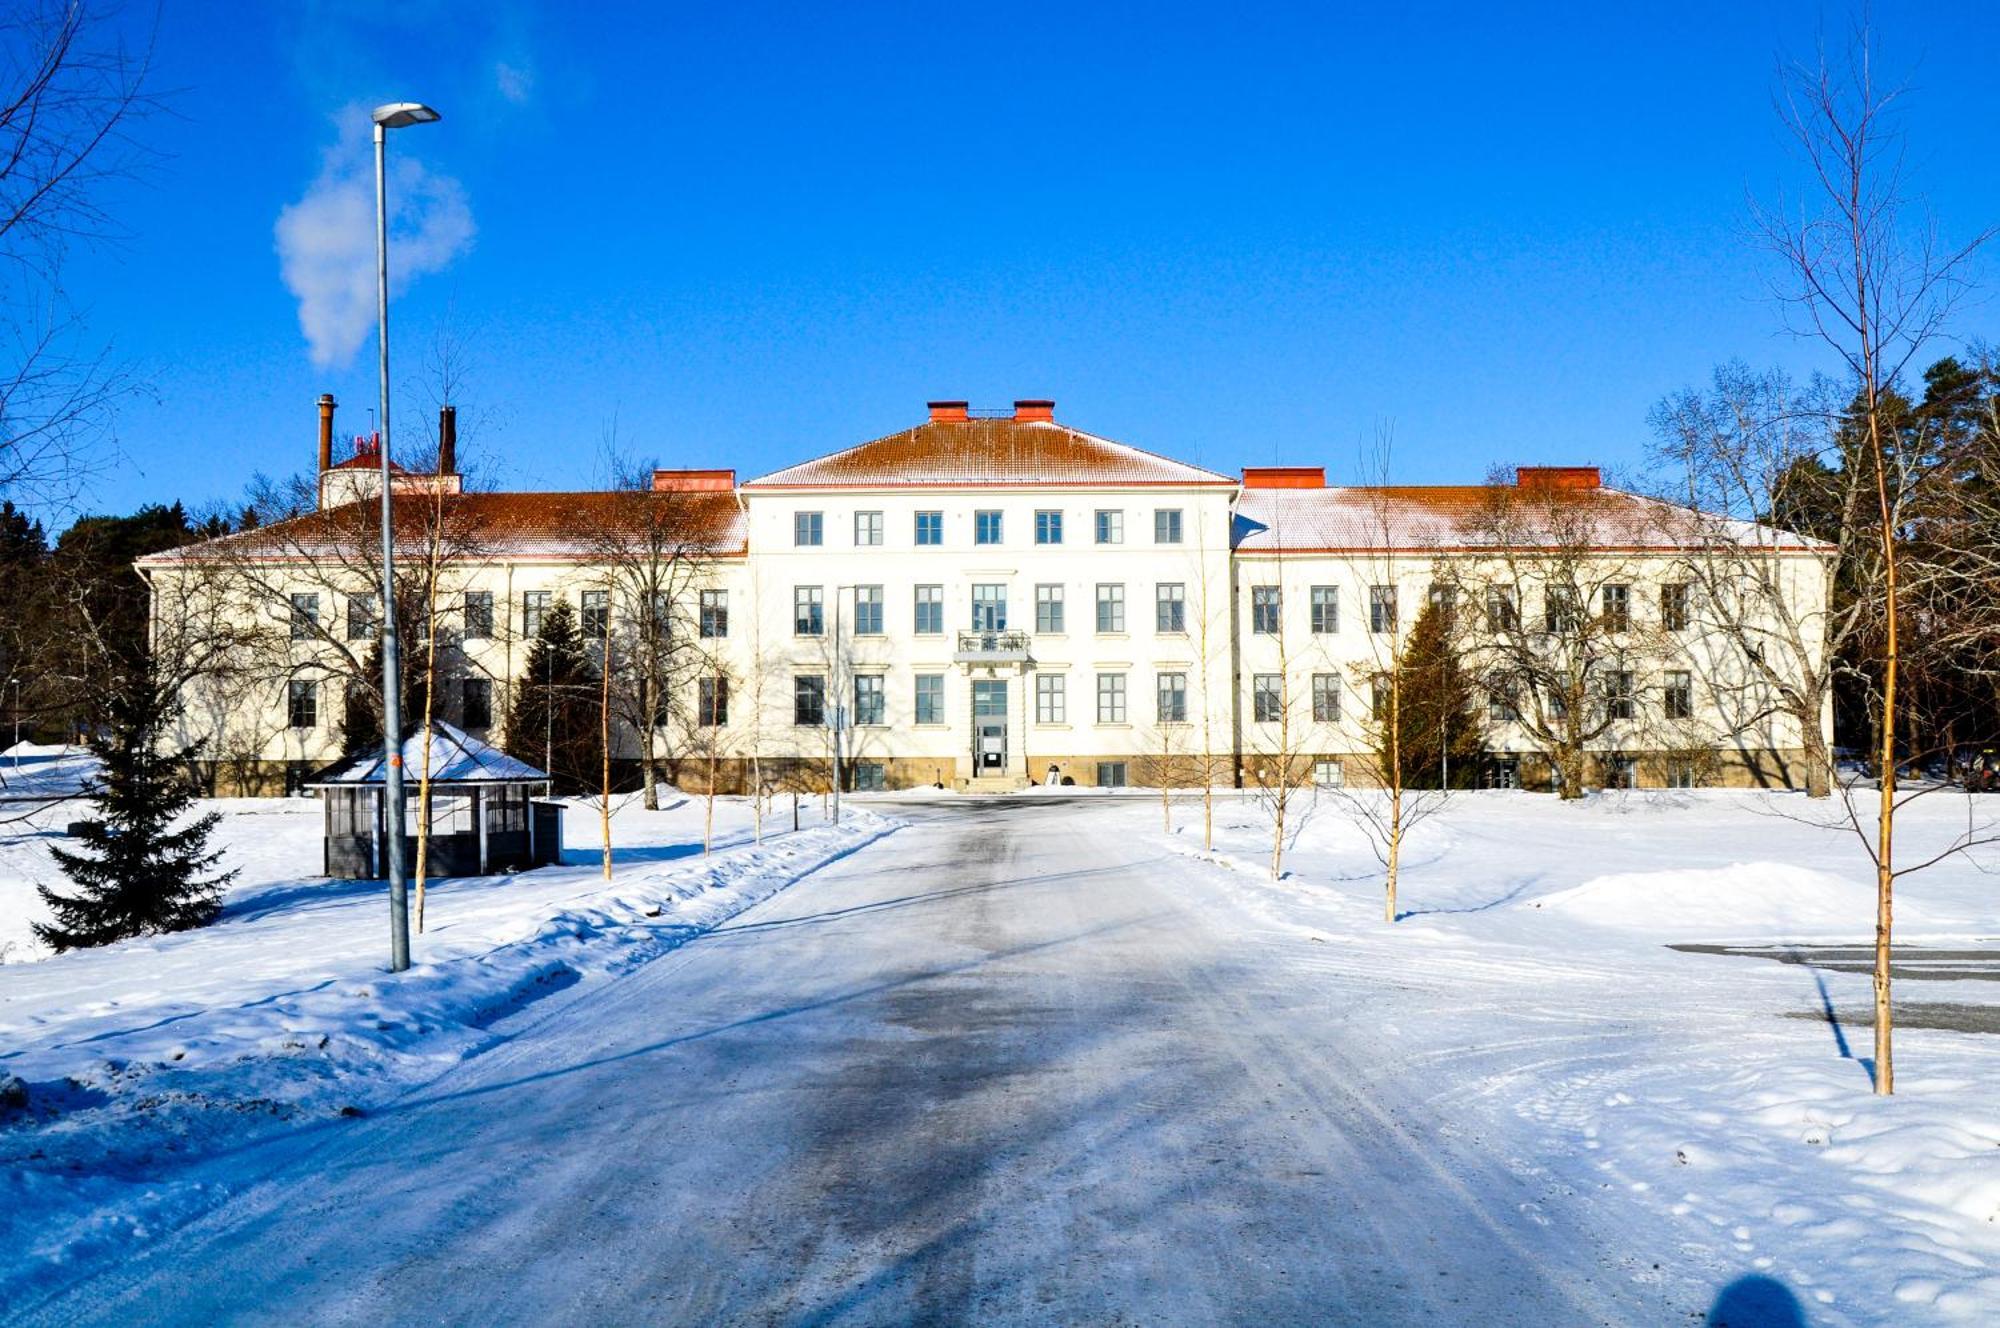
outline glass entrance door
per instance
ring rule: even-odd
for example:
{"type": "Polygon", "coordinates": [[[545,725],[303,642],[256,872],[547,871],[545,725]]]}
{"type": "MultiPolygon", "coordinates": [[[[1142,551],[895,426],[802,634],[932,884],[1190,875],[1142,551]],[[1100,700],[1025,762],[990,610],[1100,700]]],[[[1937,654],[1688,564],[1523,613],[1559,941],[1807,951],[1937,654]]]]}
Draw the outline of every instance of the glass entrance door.
{"type": "Polygon", "coordinates": [[[972,684],[974,756],[974,775],[1004,774],[1007,769],[1007,683],[1003,680],[974,680],[972,684]]]}

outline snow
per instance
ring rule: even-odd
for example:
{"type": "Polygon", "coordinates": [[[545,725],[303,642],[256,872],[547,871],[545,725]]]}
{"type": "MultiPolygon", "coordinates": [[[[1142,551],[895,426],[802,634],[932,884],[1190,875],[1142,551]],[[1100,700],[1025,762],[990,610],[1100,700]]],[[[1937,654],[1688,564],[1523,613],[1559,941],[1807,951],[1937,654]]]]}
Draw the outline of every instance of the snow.
{"type": "Polygon", "coordinates": [[[98,762],[85,746],[76,745],[40,744],[23,741],[0,752],[0,813],[5,813],[7,803],[73,796],[83,792],[98,769],[98,762]]]}
{"type": "MultiPolygon", "coordinates": [[[[213,927],[0,967],[0,1071],[30,1085],[30,1119],[0,1132],[0,1304],[11,1286],[184,1219],[216,1202],[203,1181],[176,1179],[177,1168],[267,1134],[363,1111],[493,1046],[510,1018],[643,964],[891,828],[865,809],[847,809],[839,827],[820,824],[815,803],[804,828],[753,841],[747,803],[717,800],[717,853],[701,856],[703,803],[679,797],[657,814],[627,805],[614,817],[614,879],[600,878],[594,806],[573,806],[566,818],[567,864],[525,873],[429,882],[426,932],[413,938],[413,968],[393,979],[386,971],[387,919],[381,882],[330,881],[305,874],[319,859],[322,816],[317,799],[218,800],[225,865],[242,869],[213,927]]],[[[0,833],[0,896],[9,936],[24,934],[34,879],[56,880],[45,846],[68,814],[59,806],[0,833]]]]}

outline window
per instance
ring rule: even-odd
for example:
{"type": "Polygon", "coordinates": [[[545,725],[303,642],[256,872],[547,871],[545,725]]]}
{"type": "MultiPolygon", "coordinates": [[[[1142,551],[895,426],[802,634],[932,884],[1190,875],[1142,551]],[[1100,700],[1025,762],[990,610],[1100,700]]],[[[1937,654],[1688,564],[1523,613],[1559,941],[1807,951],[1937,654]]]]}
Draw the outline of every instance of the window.
{"type": "Polygon", "coordinates": [[[1615,632],[1624,632],[1630,629],[1631,622],[1629,585],[1609,584],[1602,587],[1601,595],[1602,605],[1602,614],[1607,630],[1615,632]]]}
{"type": "Polygon", "coordinates": [[[794,675],[794,724],[800,726],[823,727],[825,723],[826,680],[824,675],[816,674],[794,675]]]}
{"type": "Polygon", "coordinates": [[[879,511],[855,512],[854,521],[854,542],[857,547],[871,547],[883,545],[883,513],[879,511]]]}
{"type": "Polygon", "coordinates": [[[290,637],[294,640],[310,640],[316,635],[318,619],[318,595],[314,593],[295,593],[290,596],[290,637]]]}
{"type": "Polygon", "coordinates": [[[1002,513],[997,510],[980,510],[975,512],[975,545],[999,545],[1003,538],[1003,530],[1002,513]]]}
{"type": "Polygon", "coordinates": [[[466,678],[462,685],[461,720],[466,729],[477,729],[489,727],[492,722],[492,681],[484,678],[466,678]]]}
{"type": "Polygon", "coordinates": [[[1122,584],[1102,583],[1096,586],[1096,628],[1099,633],[1118,633],[1125,631],[1125,611],[1124,588],[1122,584]]]}
{"type": "Polygon", "coordinates": [[[489,639],[493,633],[493,594],[489,591],[467,591],[463,598],[463,637],[468,640],[489,639]]]}
{"type": "Polygon", "coordinates": [[[941,546],[943,542],[942,537],[942,511],[920,511],[915,514],[914,542],[918,546],[941,546]]]}
{"type": "Polygon", "coordinates": [[[1036,677],[1036,717],[1038,723],[1049,724],[1066,723],[1065,674],[1038,673],[1036,677]]]}
{"type": "Polygon", "coordinates": [[[869,760],[855,761],[851,767],[852,777],[852,792],[881,792],[887,790],[887,767],[883,762],[869,760]]]}
{"type": "Polygon", "coordinates": [[[372,640],[377,636],[376,597],[370,593],[347,596],[347,611],[346,638],[351,641],[372,640]]]}
{"type": "Polygon", "coordinates": [[[311,729],[317,727],[318,717],[318,685],[316,681],[306,680],[293,680],[288,683],[287,696],[288,726],[295,729],[311,729]]]}
{"type": "Polygon", "coordinates": [[[854,587],[854,634],[859,635],[881,635],[884,630],[884,610],[883,587],[875,585],[854,587]]]}
{"type": "Polygon", "coordinates": [[[823,602],[823,589],[819,586],[801,586],[794,589],[795,610],[795,636],[822,636],[824,631],[823,602]]]}
{"type": "Polygon", "coordinates": [[[920,724],[944,724],[944,676],[940,674],[917,674],[915,678],[915,723],[920,724]]]}
{"type": "Polygon", "coordinates": [[[1482,786],[1489,789],[1518,789],[1520,785],[1519,758],[1511,755],[1501,755],[1490,758],[1483,769],[1482,786]]]}
{"type": "Polygon", "coordinates": [[[580,626],[583,637],[592,640],[599,640],[608,634],[610,617],[608,590],[586,590],[581,593],[580,602],[581,611],[580,626]]]}
{"type": "Polygon", "coordinates": [[[1095,542],[1100,545],[1123,544],[1123,512],[1118,510],[1098,510],[1095,514],[1095,542]]]}
{"type": "Polygon", "coordinates": [[[1487,590],[1486,601],[1487,627],[1494,632],[1511,632],[1519,629],[1519,612],[1516,598],[1512,588],[1494,587],[1487,590]]]}
{"type": "Polygon", "coordinates": [[[1662,625],[1666,631],[1679,632],[1687,629],[1690,621],[1690,601],[1689,586],[1685,583],[1674,583],[1661,586],[1661,603],[1662,625]]]}
{"type": "Polygon", "coordinates": [[[704,639],[719,639],[728,637],[728,602],[726,589],[702,590],[699,595],[699,636],[704,639]]]}
{"type": "Polygon", "coordinates": [[[1185,588],[1183,583],[1161,583],[1156,586],[1156,632],[1177,634],[1186,632],[1186,617],[1185,588]]]}
{"type": "Polygon", "coordinates": [[[1633,674],[1628,671],[1612,671],[1605,676],[1606,718],[1618,720],[1629,720],[1633,718],[1633,674]]]}
{"type": "Polygon", "coordinates": [[[795,512],[794,521],[794,542],[796,547],[815,547],[823,545],[823,514],[817,511],[809,512],[795,512]]]}
{"type": "Polygon", "coordinates": [[[1278,722],[1282,715],[1282,677],[1278,674],[1255,674],[1252,681],[1253,722],[1264,723],[1278,722]]]}
{"type": "Polygon", "coordinates": [[[1604,777],[1603,786],[1608,789],[1632,789],[1636,787],[1636,759],[1628,755],[1613,752],[1604,758],[1604,777]]]}
{"type": "Polygon", "coordinates": [[[1518,705],[1512,688],[1503,680],[1495,680],[1488,683],[1488,719],[1494,722],[1513,722],[1519,719],[1518,705]]]}
{"type": "Polygon", "coordinates": [[[1326,673],[1317,673],[1312,676],[1312,705],[1314,722],[1331,723],[1340,721],[1340,686],[1338,675],[1326,673]]]}
{"type": "Polygon", "coordinates": [[[1393,633],[1397,628],[1398,610],[1396,587],[1376,584],[1369,589],[1370,630],[1375,633],[1393,633]]]}
{"type": "Polygon", "coordinates": [[[1544,627],[1547,634],[1554,635],[1574,631],[1578,623],[1577,594],[1573,587],[1551,586],[1544,590],[1544,627]]]}
{"type": "Polygon", "coordinates": [[[885,721],[885,697],[884,680],[881,675],[864,674],[854,677],[854,722],[858,725],[882,725],[885,721]]]}
{"type": "Polygon", "coordinates": [[[1316,759],[1313,765],[1313,781],[1316,786],[1324,788],[1339,788],[1345,785],[1343,764],[1337,759],[1316,759]]]}
{"type": "Polygon", "coordinates": [[[1665,767],[1666,786],[1675,789],[1692,789],[1699,786],[1697,766],[1693,760],[1685,758],[1668,758],[1665,767]]]}
{"type": "Polygon", "coordinates": [[[1455,613],[1457,597],[1456,587],[1440,583],[1432,583],[1427,589],[1427,604],[1449,623],[1455,613]]]}
{"type": "Polygon", "coordinates": [[[1035,544],[1040,545],[1060,545],[1063,541],[1063,519],[1061,511],[1049,510],[1040,510],[1035,513],[1035,544]]]}
{"type": "Polygon", "coordinates": [[[711,676],[697,679],[697,725],[703,727],[718,727],[728,724],[728,711],[729,693],[727,677],[711,676]]]}
{"type": "Polygon", "coordinates": [[[1126,675],[1122,673],[1098,673],[1097,678],[1097,722],[1102,723],[1125,723],[1127,719],[1126,692],[1126,675]]]}
{"type": "Polygon", "coordinates": [[[1251,590],[1252,630],[1258,634],[1278,634],[1280,626],[1280,591],[1278,586],[1253,586],[1251,590]]]}
{"type": "Polygon", "coordinates": [[[1007,625],[1006,600],[1006,586],[1002,584],[975,584],[972,588],[972,628],[976,631],[1003,631],[1007,625]]]}
{"type": "Polygon", "coordinates": [[[1310,629],[1313,634],[1335,634],[1339,629],[1338,587],[1321,585],[1310,587],[1310,629]]]}
{"type": "Polygon", "coordinates": [[[1065,609],[1064,586],[1052,583],[1036,585],[1036,631],[1040,633],[1057,634],[1065,631],[1065,609]]]}
{"type": "Polygon", "coordinates": [[[914,632],[920,635],[938,635],[944,631],[944,610],[942,585],[920,585],[915,588],[914,617],[914,632]]]}
{"type": "Polygon", "coordinates": [[[522,627],[524,637],[534,638],[539,636],[551,602],[551,591],[529,591],[522,594],[522,627]]]}
{"type": "Polygon", "coordinates": [[[1388,677],[1378,675],[1370,682],[1371,703],[1370,707],[1371,719],[1380,722],[1388,719],[1392,695],[1392,689],[1388,677]]]}
{"type": "Polygon", "coordinates": [[[1159,509],[1154,512],[1155,542],[1159,544],[1181,544],[1183,539],[1182,513],[1180,509],[1159,509]]]}
{"type": "Polygon", "coordinates": [[[1691,673],[1687,671],[1668,671],[1663,695],[1665,718],[1672,720],[1686,720],[1692,718],[1692,682],[1691,673]]]}
{"type": "Polygon", "coordinates": [[[1096,763],[1095,784],[1099,787],[1122,788],[1127,786],[1128,763],[1121,761],[1101,761],[1096,763]]]}
{"type": "Polygon", "coordinates": [[[1187,721],[1187,675],[1183,672],[1163,672],[1157,676],[1157,722],[1162,723],[1178,723],[1187,721]]]}

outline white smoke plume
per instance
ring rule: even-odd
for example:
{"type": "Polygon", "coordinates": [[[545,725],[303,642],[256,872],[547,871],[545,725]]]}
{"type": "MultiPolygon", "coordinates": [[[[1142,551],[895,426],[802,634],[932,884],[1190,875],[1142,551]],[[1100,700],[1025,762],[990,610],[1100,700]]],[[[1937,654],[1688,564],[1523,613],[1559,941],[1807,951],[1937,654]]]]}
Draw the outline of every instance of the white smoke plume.
{"type": "MultiPolygon", "coordinates": [[[[375,235],[372,129],[366,110],[352,107],[339,117],[340,138],[324,152],[320,172],[301,198],[283,208],[274,228],[283,281],[298,300],[298,318],[316,368],[346,366],[371,335],[376,320],[375,235]]],[[[456,179],[428,171],[408,152],[409,130],[391,134],[388,175],[391,295],[405,289],[414,278],[444,269],[471,245],[476,227],[462,187],[456,179]]]]}

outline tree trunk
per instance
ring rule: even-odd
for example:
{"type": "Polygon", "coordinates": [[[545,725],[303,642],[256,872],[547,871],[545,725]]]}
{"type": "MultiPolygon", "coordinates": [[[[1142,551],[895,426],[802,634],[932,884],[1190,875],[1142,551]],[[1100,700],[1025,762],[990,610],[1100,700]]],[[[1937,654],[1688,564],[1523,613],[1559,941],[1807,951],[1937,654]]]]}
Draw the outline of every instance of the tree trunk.
{"type": "Polygon", "coordinates": [[[1899,627],[1898,580],[1898,554],[1893,514],[1888,496],[1879,408],[1870,381],[1869,428],[1876,476],[1883,561],[1885,629],[1882,714],[1880,728],[1877,853],[1877,913],[1873,981],[1875,1004],[1874,1053],[1874,1090],[1880,1096],[1893,1094],[1891,970],[1894,874],[1892,849],[1896,783],[1896,742],[1899,627]]]}
{"type": "Polygon", "coordinates": [[[1558,792],[1559,800],[1580,800],[1585,796],[1584,781],[1585,758],[1581,749],[1569,748],[1556,753],[1557,767],[1562,776],[1558,792]]]}
{"type": "Polygon", "coordinates": [[[1819,722],[1819,716],[1816,709],[1809,724],[1800,716],[1805,766],[1805,788],[1808,798],[1826,798],[1832,795],[1832,766],[1831,755],[1819,722]]]}
{"type": "Polygon", "coordinates": [[[656,680],[648,678],[642,687],[642,716],[640,750],[641,775],[643,784],[643,807],[649,811],[659,811],[657,787],[656,732],[652,721],[658,714],[658,685],[656,680]]]}
{"type": "Polygon", "coordinates": [[[611,802],[610,711],[611,645],[608,609],[602,649],[601,704],[601,776],[602,794],[600,808],[600,818],[602,842],[602,877],[607,881],[612,878],[612,847],[610,821],[611,802]]]}

